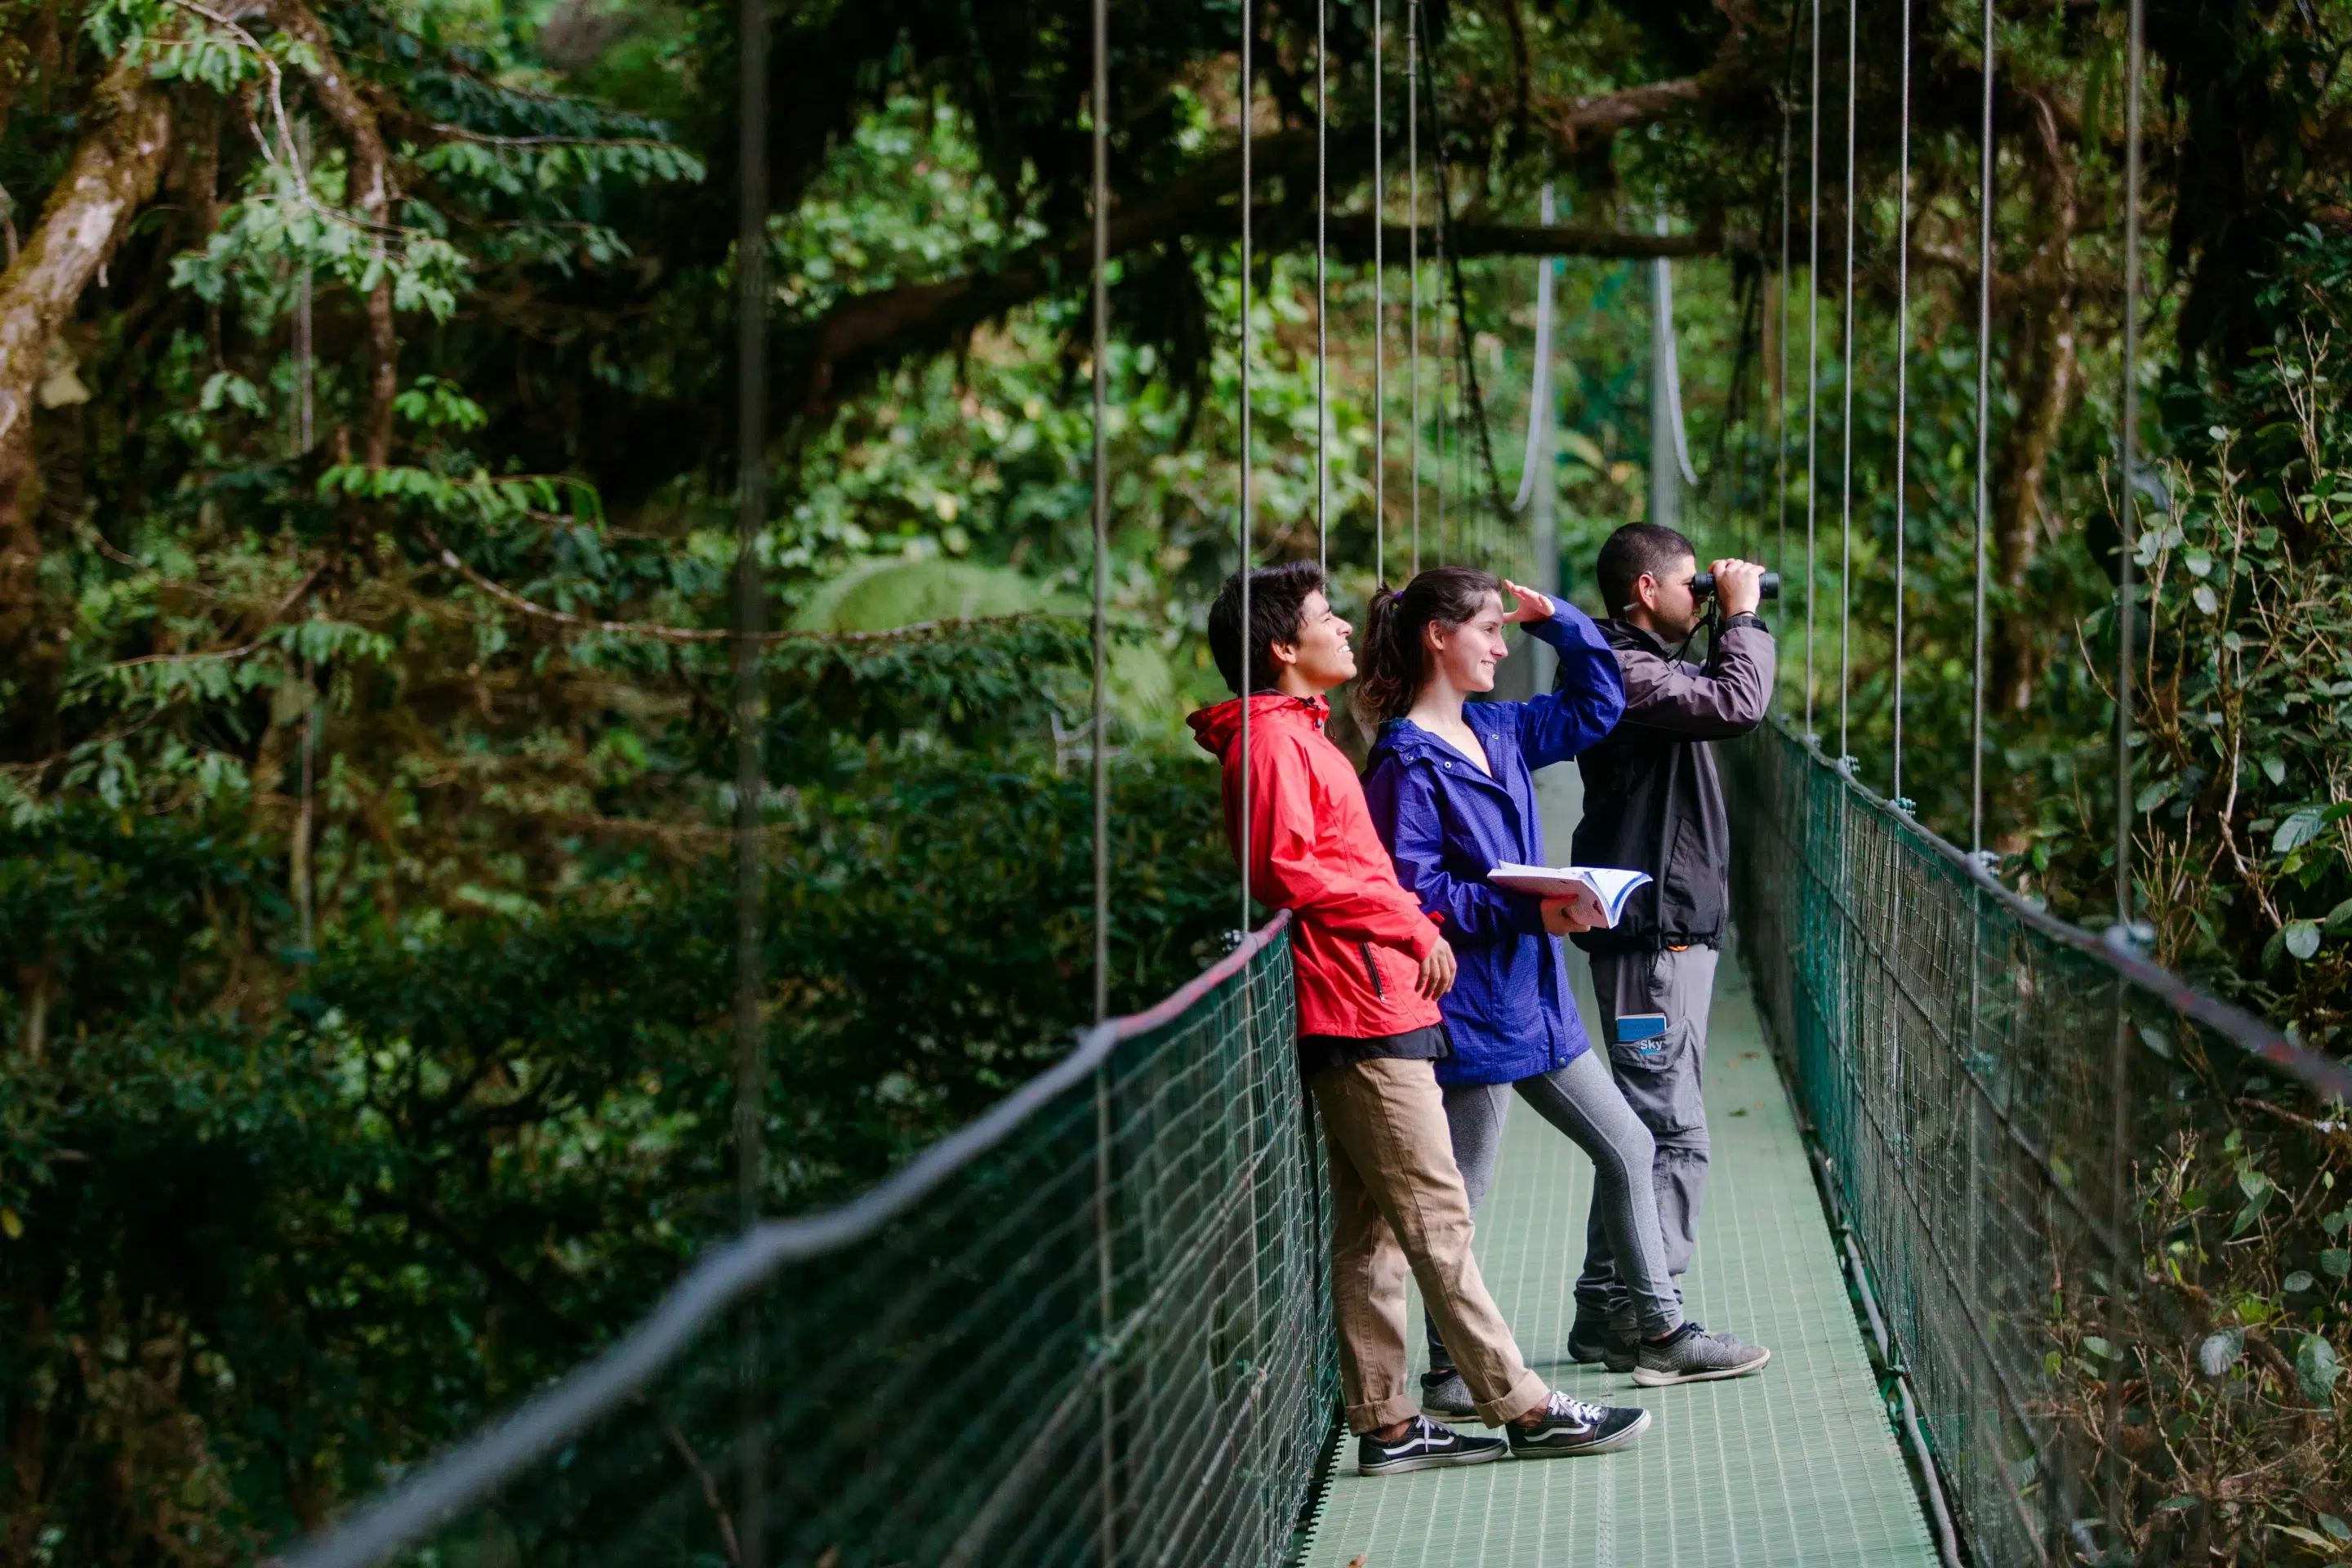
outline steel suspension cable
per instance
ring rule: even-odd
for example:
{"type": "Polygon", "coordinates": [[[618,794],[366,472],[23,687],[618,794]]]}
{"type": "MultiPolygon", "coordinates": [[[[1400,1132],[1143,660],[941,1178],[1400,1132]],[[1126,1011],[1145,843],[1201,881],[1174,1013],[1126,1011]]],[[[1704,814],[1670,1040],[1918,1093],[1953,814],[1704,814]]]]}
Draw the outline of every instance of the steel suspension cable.
{"type": "MultiPolygon", "coordinates": [[[[767,260],[769,189],[767,89],[769,26],[765,0],[741,0],[739,9],[739,223],[736,252],[738,496],[731,699],[736,736],[735,856],[735,990],[732,1024],[736,1077],[732,1130],[736,1144],[738,1222],[747,1235],[760,1223],[766,1184],[764,1090],[766,1081],[763,810],[765,792],[761,626],[765,602],[757,547],[767,510],[767,260]]],[[[733,1522],[738,1548],[746,1562],[764,1561],[766,1552],[766,1430],[761,1396],[762,1359],[757,1310],[747,1304],[736,1316],[738,1513],[733,1522]]]]}
{"type": "MultiPolygon", "coordinates": [[[[2139,217],[2141,81],[2144,44],[2144,0],[2128,0],[2127,52],[2123,379],[2119,433],[2120,489],[2117,601],[2116,717],[2115,735],[2116,927],[2119,951],[2132,952],[2133,921],[2131,747],[2133,715],[2132,680],[2136,640],[2137,338],[2140,258],[2139,217]]],[[[2133,1195],[2128,1184],[2130,1016],[2127,1008],[2117,1008],[2110,1058],[2110,1222],[2120,1235],[2126,1227],[2133,1195]]],[[[2107,1510],[2110,1519],[2125,1518],[2122,1503],[2129,1489],[2119,1460],[2125,1408],[2121,1379],[2110,1378],[2106,1403],[2105,1440],[2109,1458],[2107,1510]]],[[[2109,1297],[2110,1343],[2121,1342],[2124,1320],[2120,1290],[2109,1297]]]]}
{"type": "Polygon", "coordinates": [[[1842,335],[1841,574],[1839,662],[1840,677],[1839,765],[1849,766],[1849,722],[1852,581],[1853,401],[1854,374],[1854,277],[1856,226],[1856,139],[1858,0],[1848,0],[1848,70],[1846,111],[1843,314],[1842,335]]]}
{"type": "Polygon", "coordinates": [[[1995,76],[1994,0],[1981,0],[1982,100],[1980,119],[1978,355],[1971,662],[1970,769],[1970,852],[1981,856],[1983,846],[1984,666],[1987,634],[1987,543],[1990,501],[1989,464],[1990,307],[1992,283],[1995,156],[1993,121],[1995,76]]]}
{"type": "Polygon", "coordinates": [[[1787,400],[1789,379],[1790,277],[1791,225],[1790,165],[1792,138],[1791,108],[1785,91],[1782,100],[1782,132],[1780,156],[1780,266],[1778,282],[1779,306],[1779,379],[1774,388],[1773,411],[1777,441],[1776,483],[1777,490],[1777,541],[1774,565],[1785,575],[1787,568],[1788,498],[1787,491],[1789,448],[1787,425],[1787,400]]]}
{"type": "Polygon", "coordinates": [[[2130,760],[2133,712],[2131,679],[2137,630],[2135,596],[2137,494],[2137,314],[2140,288],[2141,77],[2144,68],[2144,0],[2129,0],[2127,52],[2123,376],[2119,440],[2122,497],[2117,609],[2117,720],[2116,736],[2116,917],[2125,933],[2129,933],[2133,909],[2130,760]]]}
{"type": "Polygon", "coordinates": [[[1108,574],[1107,441],[1106,437],[1108,333],[1108,0],[1093,0],[1094,54],[1090,116],[1092,122],[1092,222],[1093,574],[1091,734],[1091,779],[1093,819],[1094,1019],[1098,1025],[1108,1016],[1109,927],[1108,839],[1107,752],[1107,606],[1108,574]]]}
{"type": "MultiPolygon", "coordinates": [[[[1437,395],[1433,416],[1437,417],[1437,564],[1446,565],[1446,468],[1454,453],[1454,424],[1446,414],[1446,184],[1444,179],[1437,179],[1437,222],[1430,226],[1430,246],[1437,270],[1437,395]]],[[[1446,167],[1445,141],[1440,141],[1432,171],[1446,167]]],[[[1431,52],[1423,48],[1420,58],[1423,68],[1427,68],[1431,52]]],[[[1430,82],[1430,102],[1437,99],[1437,82],[1430,82]]]]}
{"type": "Polygon", "coordinates": [[[1250,931],[1251,708],[1254,669],[1251,642],[1250,577],[1253,530],[1251,363],[1254,346],[1252,310],[1253,109],[1254,105],[1253,13],[1251,0],[1241,0],[1239,118],[1241,140],[1240,258],[1241,287],[1238,552],[1241,695],[1239,739],[1241,771],[1237,840],[1239,850],[1240,885],[1239,931],[1250,931]]]}
{"type": "Polygon", "coordinates": [[[1317,0],[1317,203],[1316,226],[1317,352],[1317,524],[1318,565],[1328,570],[1328,360],[1327,263],[1328,186],[1327,16],[1324,0],[1317,0]]]}
{"type": "Polygon", "coordinates": [[[1819,339],[1819,290],[1818,273],[1820,176],[1821,0],[1812,0],[1811,40],[1808,280],[1809,311],[1805,525],[1806,538],[1804,730],[1809,741],[1815,738],[1814,728],[1817,564],[1816,542],[1818,488],[1817,479],[1819,339]]]}
{"type": "Polygon", "coordinates": [[[1907,384],[1909,303],[1907,261],[1911,106],[1912,26],[1909,4],[1901,4],[1898,166],[1896,388],[1895,471],[1895,588],[1893,670],[1893,760],[1891,798],[1898,809],[1906,807],[1903,786],[1904,704],[1906,675],[1907,477],[1907,384]]]}
{"type": "MultiPolygon", "coordinates": [[[[1093,574],[1091,750],[1094,879],[1094,1016],[1097,1027],[1108,1019],[1109,870],[1107,720],[1108,481],[1106,433],[1108,334],[1108,0],[1093,0],[1093,69],[1088,115],[1092,122],[1093,502],[1093,574]]],[[[1108,1073],[1098,1068],[1094,1078],[1096,1124],[1093,1215],[1097,1268],[1097,1328],[1107,1338],[1115,1331],[1110,1197],[1110,1111],[1108,1073]]],[[[1097,1546],[1103,1562],[1115,1562],[1118,1555],[1116,1444],[1112,1390],[1107,1379],[1101,1388],[1097,1452],[1101,1479],[1097,1546]]]]}
{"type": "Polygon", "coordinates": [[[1420,572],[1422,484],[1420,290],[1418,121],[1419,103],[1419,0],[1408,0],[1407,34],[1409,208],[1409,381],[1412,500],[1412,569],[1414,575],[1420,572]]]}
{"type": "Polygon", "coordinates": [[[1373,0],[1372,26],[1373,248],[1374,318],[1374,473],[1375,590],[1385,584],[1385,438],[1386,422],[1385,379],[1385,281],[1384,240],[1387,191],[1384,171],[1384,143],[1382,0],[1373,0]]]}

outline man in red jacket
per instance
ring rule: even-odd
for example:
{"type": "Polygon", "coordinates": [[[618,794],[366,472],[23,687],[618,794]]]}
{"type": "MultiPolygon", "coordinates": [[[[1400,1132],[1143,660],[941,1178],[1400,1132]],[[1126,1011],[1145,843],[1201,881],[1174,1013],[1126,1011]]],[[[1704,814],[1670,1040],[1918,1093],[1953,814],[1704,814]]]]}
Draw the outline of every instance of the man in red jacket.
{"type": "Polygon", "coordinates": [[[1432,1063],[1450,1051],[1435,999],[1452,986],[1453,949],[1400,883],[1370,819],[1354,768],[1324,733],[1328,692],[1356,674],[1349,625],[1330,609],[1319,567],[1296,562],[1251,573],[1246,629],[1239,574],[1225,583],[1209,616],[1212,650],[1234,698],[1190,717],[1200,744],[1223,762],[1225,816],[1258,902],[1292,910],[1300,1069],[1325,1124],[1333,1211],[1333,1293],[1348,1419],[1359,1440],[1360,1472],[1373,1475],[1498,1459],[1604,1452],[1630,1444],[1650,1421],[1646,1410],[1593,1405],[1549,1389],[1528,1367],[1484,1285],[1471,1251],[1472,1222],[1432,1063]],[[1421,1415],[1407,1361],[1406,1270],[1415,1277],[1485,1423],[1508,1428],[1506,1440],[1458,1433],[1421,1415]]]}

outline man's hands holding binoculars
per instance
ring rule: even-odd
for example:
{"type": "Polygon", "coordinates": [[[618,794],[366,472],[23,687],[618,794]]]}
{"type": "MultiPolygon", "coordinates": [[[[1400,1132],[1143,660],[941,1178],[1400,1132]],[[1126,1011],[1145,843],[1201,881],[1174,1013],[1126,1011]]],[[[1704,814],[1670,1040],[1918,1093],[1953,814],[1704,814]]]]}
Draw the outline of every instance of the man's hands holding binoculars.
{"type": "Polygon", "coordinates": [[[1708,571],[1694,583],[1694,594],[1706,596],[1700,584],[1711,577],[1713,593],[1718,597],[1724,617],[1756,613],[1768,592],[1766,578],[1771,577],[1770,595],[1777,597],[1777,574],[1769,574],[1760,563],[1728,558],[1712,561],[1708,571]]]}

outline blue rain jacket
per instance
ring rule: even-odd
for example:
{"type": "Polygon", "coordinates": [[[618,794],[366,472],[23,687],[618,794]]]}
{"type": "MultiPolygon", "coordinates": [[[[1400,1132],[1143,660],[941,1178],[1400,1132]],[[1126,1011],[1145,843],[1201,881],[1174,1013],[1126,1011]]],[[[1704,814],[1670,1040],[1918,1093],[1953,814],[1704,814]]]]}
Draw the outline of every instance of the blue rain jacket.
{"type": "Polygon", "coordinates": [[[1556,597],[1553,619],[1527,625],[1528,632],[1559,650],[1558,690],[1526,702],[1471,702],[1463,714],[1486,752],[1492,777],[1449,743],[1404,718],[1386,722],[1372,749],[1364,791],[1372,817],[1404,888],[1440,925],[1459,960],[1455,985],[1440,1003],[1454,1053],[1435,1064],[1441,1083],[1505,1083],[1561,1068],[1590,1048],[1568,986],[1562,941],[1544,931],[1538,898],[1491,887],[1483,879],[1499,863],[1548,864],[1530,770],[1570,760],[1607,734],[1623,713],[1625,697],[1615,653],[1587,615],[1556,597]]]}

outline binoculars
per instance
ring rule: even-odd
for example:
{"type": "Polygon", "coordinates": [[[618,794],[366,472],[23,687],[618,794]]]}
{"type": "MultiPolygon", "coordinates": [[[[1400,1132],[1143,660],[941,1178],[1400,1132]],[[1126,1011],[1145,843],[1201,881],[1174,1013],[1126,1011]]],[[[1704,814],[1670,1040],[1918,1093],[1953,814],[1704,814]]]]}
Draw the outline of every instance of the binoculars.
{"type": "MultiPolygon", "coordinates": [[[[1713,595],[1717,590],[1713,573],[1702,571],[1696,574],[1692,582],[1692,592],[1695,598],[1703,600],[1713,595]]],[[[1760,583],[1760,597],[1764,600],[1777,600],[1780,594],[1780,575],[1776,572],[1766,571],[1762,575],[1760,583]]]]}

